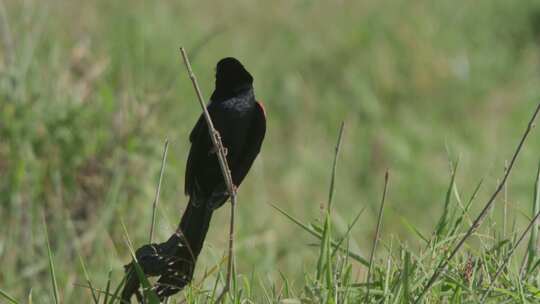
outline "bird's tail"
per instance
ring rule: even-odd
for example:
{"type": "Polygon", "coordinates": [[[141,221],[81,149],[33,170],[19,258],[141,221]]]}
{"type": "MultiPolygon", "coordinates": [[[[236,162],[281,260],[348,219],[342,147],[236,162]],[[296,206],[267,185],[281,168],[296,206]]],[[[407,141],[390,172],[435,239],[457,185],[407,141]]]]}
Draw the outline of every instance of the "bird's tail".
{"type": "MultiPolygon", "coordinates": [[[[197,259],[202,249],[205,238],[208,231],[213,211],[212,206],[219,204],[222,200],[226,200],[226,197],[202,199],[192,196],[183,215],[176,232],[165,242],[158,244],[147,244],[138,249],[136,253],[137,259],[145,274],[151,276],[161,276],[154,287],[157,294],[161,300],[178,292],[184,288],[192,280],[197,259]]],[[[132,262],[125,267],[128,275],[122,294],[122,299],[128,302],[134,293],[139,299],[141,296],[138,290],[140,285],[138,277],[135,274],[132,262]]]]}
{"type": "Polygon", "coordinates": [[[208,231],[211,219],[214,210],[204,201],[198,201],[199,199],[195,196],[191,197],[177,230],[177,234],[182,238],[184,244],[191,253],[193,260],[196,260],[202,249],[205,238],[208,231]]]}
{"type": "Polygon", "coordinates": [[[205,200],[201,200],[196,197],[192,196],[183,215],[176,233],[165,243],[169,243],[167,256],[169,256],[167,265],[167,269],[157,282],[156,287],[156,292],[160,298],[169,296],[178,292],[192,280],[197,259],[202,249],[209,227],[213,211],[209,204],[205,200]]]}

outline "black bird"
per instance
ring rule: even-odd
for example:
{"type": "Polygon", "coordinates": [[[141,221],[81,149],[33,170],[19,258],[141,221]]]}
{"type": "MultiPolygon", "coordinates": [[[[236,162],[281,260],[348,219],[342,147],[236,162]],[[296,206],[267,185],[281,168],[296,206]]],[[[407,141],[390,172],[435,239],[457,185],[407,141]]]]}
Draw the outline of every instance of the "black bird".
{"type": "MultiPolygon", "coordinates": [[[[190,134],[191,147],[187,162],[185,176],[185,194],[189,196],[189,201],[176,233],[163,243],[144,246],[137,251],[139,261],[145,273],[151,275],[161,275],[155,287],[156,294],[162,299],[178,292],[191,281],[197,258],[202,249],[214,210],[223,205],[229,197],[226,184],[218,162],[217,153],[213,145],[205,118],[202,114],[190,134]]],[[[223,145],[226,149],[226,157],[235,187],[240,186],[260,151],[266,131],[266,115],[262,104],[256,101],[253,86],[253,77],[236,58],[228,57],[219,61],[216,67],[215,88],[207,108],[215,128],[219,132],[223,145]]],[[[127,283],[123,295],[129,298],[134,291],[126,291],[127,283]]]]}

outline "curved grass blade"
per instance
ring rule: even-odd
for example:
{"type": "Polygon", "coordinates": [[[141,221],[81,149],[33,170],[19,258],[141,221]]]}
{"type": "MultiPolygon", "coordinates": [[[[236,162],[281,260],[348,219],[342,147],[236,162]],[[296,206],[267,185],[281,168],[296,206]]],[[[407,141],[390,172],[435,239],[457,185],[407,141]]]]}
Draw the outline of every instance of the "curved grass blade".
{"type": "Polygon", "coordinates": [[[157,295],[152,288],[152,286],[145,275],[144,272],[138,262],[131,242],[126,228],[122,220],[121,219],[121,223],[126,241],[130,254],[132,258],[136,274],[143,289],[144,296],[148,299],[148,304],[159,304],[160,301],[157,295]]]}
{"type": "MultiPolygon", "coordinates": [[[[537,220],[533,225],[530,236],[528,247],[527,267],[527,271],[530,273],[532,265],[535,260],[537,256],[538,236],[538,231],[540,227],[540,224],[537,220]]],[[[540,164],[539,164],[536,177],[533,203],[533,207],[532,214],[537,214],[540,210],[540,164]]]]}
{"type": "Polygon", "coordinates": [[[4,291],[1,288],[0,290],[0,298],[3,298],[8,301],[8,303],[14,304],[18,304],[20,303],[4,291]]]}
{"type": "Polygon", "coordinates": [[[52,288],[53,288],[54,303],[58,304],[60,303],[59,296],[58,285],[55,272],[54,265],[53,256],[50,245],[47,227],[45,219],[45,217],[43,214],[43,222],[45,230],[45,234],[47,249],[48,256],[49,272],[50,272],[52,288]]]}
{"type": "MultiPolygon", "coordinates": [[[[290,220],[299,226],[306,231],[320,240],[322,239],[322,234],[319,233],[312,228],[303,223],[280,208],[270,203],[271,206],[290,220]]],[[[331,241],[331,245],[333,248],[337,248],[342,251],[348,252],[348,254],[351,258],[367,267],[370,263],[364,258],[358,254],[351,251],[339,248],[338,243],[331,241]]]]}

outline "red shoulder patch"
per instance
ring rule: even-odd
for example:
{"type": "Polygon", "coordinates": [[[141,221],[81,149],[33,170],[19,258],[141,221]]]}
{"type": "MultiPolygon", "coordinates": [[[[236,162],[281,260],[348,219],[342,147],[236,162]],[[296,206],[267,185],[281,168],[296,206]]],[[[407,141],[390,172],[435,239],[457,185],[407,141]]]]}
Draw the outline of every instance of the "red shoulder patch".
{"type": "Polygon", "coordinates": [[[263,103],[261,102],[263,101],[257,101],[257,103],[262,110],[263,112],[263,116],[264,114],[265,118],[267,117],[265,108],[263,103]]]}

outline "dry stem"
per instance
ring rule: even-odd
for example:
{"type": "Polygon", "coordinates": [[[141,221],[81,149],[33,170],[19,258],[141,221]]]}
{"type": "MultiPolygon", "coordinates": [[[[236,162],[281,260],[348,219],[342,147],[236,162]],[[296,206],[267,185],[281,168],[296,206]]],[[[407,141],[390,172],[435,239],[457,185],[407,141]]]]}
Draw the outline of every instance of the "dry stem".
{"type": "Polygon", "coordinates": [[[180,50],[181,54],[194,88],[208,126],[209,133],[213,144],[217,152],[219,164],[230,196],[231,206],[231,210],[229,232],[229,239],[228,252],[229,256],[227,270],[226,284],[222,292],[216,301],[217,303],[221,302],[225,294],[229,291],[230,287],[234,261],[234,227],[235,217],[236,195],[236,190],[233,184],[231,173],[227,163],[225,149],[223,145],[218,131],[215,129],[207,109],[200,89],[195,76],[193,72],[185,49],[181,46],[180,50]]]}

